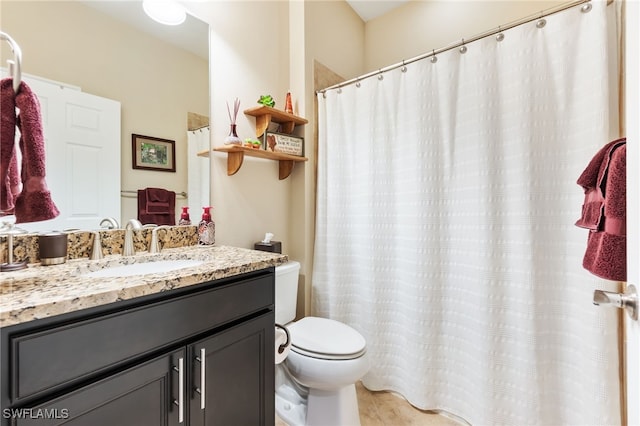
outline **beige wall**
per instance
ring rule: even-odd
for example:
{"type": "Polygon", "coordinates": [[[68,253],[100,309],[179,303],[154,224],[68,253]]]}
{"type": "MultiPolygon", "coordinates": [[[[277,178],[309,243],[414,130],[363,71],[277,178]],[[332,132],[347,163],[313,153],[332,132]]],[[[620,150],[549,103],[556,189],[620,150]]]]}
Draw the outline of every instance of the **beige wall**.
{"type": "MultiPolygon", "coordinates": [[[[212,172],[212,196],[218,243],[251,248],[267,231],[275,234],[275,239],[282,241],[284,252],[301,263],[300,294],[302,300],[308,297],[307,287],[313,246],[315,167],[313,61],[316,56],[346,75],[358,75],[362,70],[364,46],[364,24],[345,2],[220,1],[206,3],[188,2],[190,11],[211,25],[211,76],[212,146],[222,145],[229,128],[225,101],[231,104],[237,96],[241,101],[241,110],[257,105],[256,101],[260,94],[270,94],[276,99],[276,108],[282,109],[285,93],[291,90],[295,114],[309,119],[309,124],[296,128],[296,134],[305,137],[305,155],[310,161],[295,165],[292,175],[285,180],[279,181],[277,162],[246,157],[238,174],[226,176],[226,155],[213,153],[212,172]],[[330,29],[326,22],[332,22],[330,29]]],[[[238,133],[241,138],[253,136],[255,120],[241,113],[238,119],[238,133]]],[[[304,312],[304,303],[299,303],[299,312],[304,312]]]]}
{"type": "Polygon", "coordinates": [[[408,1],[405,5],[367,23],[366,27],[365,72],[373,71],[460,41],[474,36],[549,8],[567,2],[563,1],[529,0],[495,1],[472,0],[462,1],[439,0],[408,1]]]}
{"type": "MultiPolygon", "coordinates": [[[[255,137],[255,119],[242,113],[245,109],[258,105],[257,100],[261,94],[270,94],[276,99],[276,108],[283,109],[285,96],[290,87],[289,70],[289,23],[287,2],[243,1],[217,1],[191,4],[190,8],[195,15],[209,23],[211,28],[211,134],[213,146],[220,146],[229,132],[229,120],[226,105],[227,101],[233,108],[233,102],[236,97],[241,101],[237,132],[240,138],[255,137]]],[[[250,248],[268,232],[274,233],[274,239],[282,242],[284,252],[291,254],[292,236],[289,223],[294,212],[290,209],[292,183],[304,179],[305,165],[299,164],[295,166],[292,175],[286,180],[278,180],[278,162],[246,157],[239,171],[233,177],[226,174],[226,154],[212,153],[211,191],[217,243],[250,248]]],[[[303,94],[292,91],[293,101],[297,105],[303,94]]]]}
{"type": "MultiPolygon", "coordinates": [[[[0,5],[1,28],[16,40],[23,52],[23,72],[81,87],[84,92],[116,100],[121,102],[122,125],[121,148],[121,184],[123,190],[135,190],[149,186],[162,187],[180,192],[187,191],[187,162],[186,149],[187,111],[209,116],[208,65],[207,60],[172,46],[144,33],[139,32],[78,2],[46,1],[3,1],[0,5]],[[131,139],[132,132],[176,141],[177,173],[132,170],[131,139]]],[[[136,198],[122,198],[122,220],[137,216],[136,198]]],[[[2,64],[10,52],[4,43],[2,64]]],[[[176,211],[180,211],[179,207],[186,200],[176,200],[176,211]]]]}

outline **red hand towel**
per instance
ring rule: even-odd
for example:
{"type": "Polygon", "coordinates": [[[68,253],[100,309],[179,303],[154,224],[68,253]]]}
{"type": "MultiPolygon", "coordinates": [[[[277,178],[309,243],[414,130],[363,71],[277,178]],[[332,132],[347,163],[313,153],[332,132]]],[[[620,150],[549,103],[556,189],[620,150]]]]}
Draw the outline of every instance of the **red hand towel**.
{"type": "Polygon", "coordinates": [[[40,104],[36,95],[26,83],[22,82],[18,93],[15,97],[15,105],[20,111],[16,121],[17,126],[21,133],[19,144],[22,155],[21,175],[23,186],[22,190],[15,201],[15,209],[16,223],[34,222],[52,219],[59,215],[59,211],[52,199],[45,181],[46,170],[45,161],[45,149],[40,104]]]}
{"type": "MultiPolygon", "coordinates": [[[[173,210],[170,205],[170,201],[172,192],[161,188],[145,188],[146,196],[146,212],[150,214],[169,214],[173,212],[173,210]]],[[[173,196],[175,200],[175,193],[173,193],[173,196]]]]}
{"type": "Polygon", "coordinates": [[[148,200],[147,197],[149,188],[142,190],[138,190],[138,220],[143,224],[148,224],[152,223],[158,225],[175,225],[175,192],[171,191],[166,191],[168,194],[168,202],[169,208],[166,213],[156,213],[147,211],[148,200]]]}
{"type": "Polygon", "coordinates": [[[14,93],[11,77],[0,80],[0,118],[1,122],[0,127],[0,216],[14,213],[15,200],[19,193],[21,188],[19,179],[15,143],[16,115],[14,93]]]}
{"type": "Polygon", "coordinates": [[[585,200],[582,216],[575,225],[590,229],[588,237],[587,247],[583,261],[583,267],[592,273],[602,278],[617,281],[626,281],[627,274],[626,253],[626,139],[619,139],[604,146],[594,157],[578,180],[578,183],[585,189],[585,200]]]}

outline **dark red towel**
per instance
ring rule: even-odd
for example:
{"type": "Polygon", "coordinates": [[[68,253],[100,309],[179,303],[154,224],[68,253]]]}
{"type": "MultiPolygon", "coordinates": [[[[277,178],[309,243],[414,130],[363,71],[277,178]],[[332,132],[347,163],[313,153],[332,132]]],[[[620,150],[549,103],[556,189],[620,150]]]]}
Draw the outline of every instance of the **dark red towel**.
{"type": "Polygon", "coordinates": [[[159,188],[145,188],[146,202],[146,212],[150,214],[169,214],[173,212],[173,210],[170,205],[172,194],[175,201],[175,193],[159,188]]]}
{"type": "Polygon", "coordinates": [[[596,154],[580,177],[577,182],[585,190],[585,201],[582,211],[582,217],[576,222],[577,226],[589,229],[586,252],[583,261],[584,268],[602,278],[617,281],[626,281],[627,275],[626,252],[626,139],[622,138],[611,142],[606,145],[596,154]]]}
{"type": "Polygon", "coordinates": [[[12,79],[7,78],[0,81],[0,192],[0,216],[14,213],[15,201],[21,189],[19,178],[15,145],[16,117],[14,93],[12,79]]]}
{"type": "MultiPolygon", "coordinates": [[[[14,98],[15,105],[19,110],[19,114],[15,119],[15,125],[20,131],[19,147],[22,155],[21,173],[22,189],[15,199],[15,209],[16,223],[36,222],[52,219],[59,215],[58,209],[54,203],[45,181],[46,170],[45,161],[45,149],[40,104],[36,95],[25,82],[21,82],[20,89],[14,98]]],[[[2,195],[5,195],[5,207],[9,206],[9,198],[6,189],[7,176],[11,185],[12,177],[12,166],[5,172],[5,160],[3,152],[2,157],[2,175],[4,191],[2,195]]],[[[2,81],[2,88],[6,84],[12,84],[12,79],[8,78],[2,81]]],[[[10,142],[4,140],[4,133],[1,146],[9,146],[10,142]]],[[[3,132],[9,134],[9,130],[2,128],[3,132]]],[[[9,159],[12,165],[14,156],[9,159]]]]}
{"type": "Polygon", "coordinates": [[[138,190],[138,220],[143,224],[147,224],[151,223],[159,225],[175,225],[175,192],[166,190],[159,188],[147,188],[143,190],[138,190]],[[151,211],[147,210],[151,207],[151,211]]]}

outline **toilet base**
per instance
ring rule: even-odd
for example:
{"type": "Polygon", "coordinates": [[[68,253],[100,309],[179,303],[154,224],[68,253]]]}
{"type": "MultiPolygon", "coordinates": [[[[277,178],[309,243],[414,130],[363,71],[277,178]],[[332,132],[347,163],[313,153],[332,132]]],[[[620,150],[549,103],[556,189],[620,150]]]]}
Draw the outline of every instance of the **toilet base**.
{"type": "Polygon", "coordinates": [[[355,385],[349,385],[333,391],[310,389],[306,398],[300,397],[294,389],[283,383],[276,392],[276,412],[281,419],[290,426],[325,426],[329,425],[352,426],[360,426],[357,397],[355,385]]]}
{"type": "Polygon", "coordinates": [[[331,425],[360,426],[357,397],[356,392],[355,385],[354,384],[343,387],[337,390],[331,391],[312,389],[309,390],[306,426],[322,426],[331,425]]]}

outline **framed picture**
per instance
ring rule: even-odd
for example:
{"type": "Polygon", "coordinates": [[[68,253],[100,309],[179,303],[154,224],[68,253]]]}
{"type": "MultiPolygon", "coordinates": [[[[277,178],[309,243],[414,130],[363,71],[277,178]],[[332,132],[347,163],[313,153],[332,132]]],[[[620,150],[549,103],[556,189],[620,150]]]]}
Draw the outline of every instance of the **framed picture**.
{"type": "Polygon", "coordinates": [[[138,169],[173,172],[176,172],[175,151],[175,141],[136,134],[132,134],[132,152],[133,168],[138,169]]]}
{"type": "Polygon", "coordinates": [[[304,156],[304,139],[300,137],[292,135],[272,132],[266,131],[263,137],[263,148],[267,151],[288,154],[298,156],[304,156]]]}

